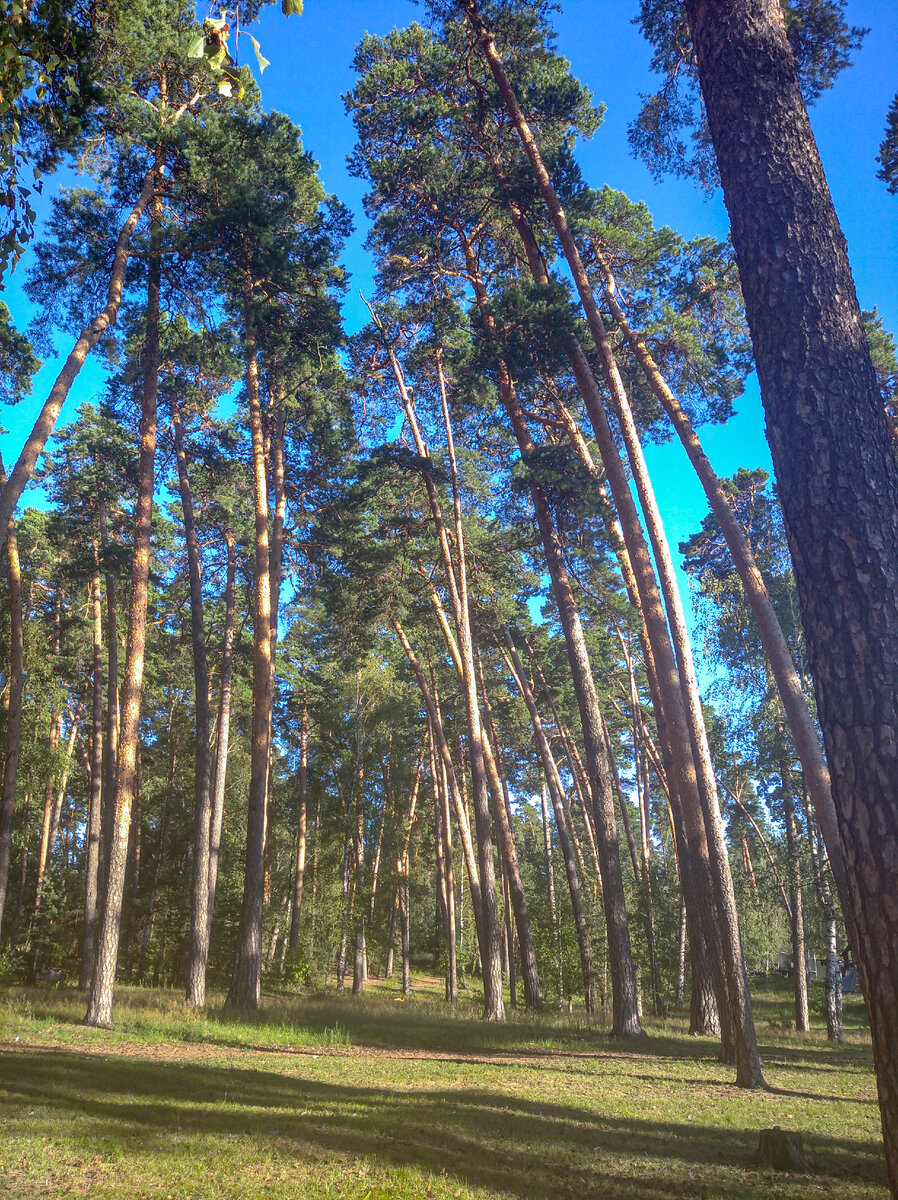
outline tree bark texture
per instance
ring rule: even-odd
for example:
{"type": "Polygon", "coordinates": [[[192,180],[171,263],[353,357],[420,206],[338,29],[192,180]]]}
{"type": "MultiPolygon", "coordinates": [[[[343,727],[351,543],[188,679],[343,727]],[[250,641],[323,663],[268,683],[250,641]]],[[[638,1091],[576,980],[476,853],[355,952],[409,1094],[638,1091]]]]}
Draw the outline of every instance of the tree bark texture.
{"type": "Polygon", "coordinates": [[[172,418],[175,454],[187,552],[191,621],[191,639],[194,668],[195,744],[193,837],[188,973],[186,999],[188,1006],[205,1008],[206,975],[209,947],[209,857],[211,802],[211,770],[209,682],[203,602],[200,550],[177,394],[172,394],[172,418]]]}
{"type": "Polygon", "coordinates": [[[297,820],[298,825],[291,921],[289,937],[289,949],[293,951],[297,950],[303,894],[306,853],[307,825],[307,813],[306,796],[308,772],[308,704],[303,696],[300,721],[300,758],[297,784],[298,796],[298,805],[297,820]]]}
{"type": "Polygon", "coordinates": [[[778,5],[772,0],[687,0],[686,6],[707,115],[727,205],[793,563],[847,871],[857,953],[865,978],[889,1175],[893,1195],[898,1196],[898,808],[898,554],[898,469],[871,361],[842,236],[799,90],[795,65],[778,5]]]}
{"type": "Polygon", "coordinates": [[[269,536],[268,489],[255,333],[251,308],[251,281],[246,282],[245,331],[247,356],[246,384],[250,413],[255,524],[254,563],[253,658],[251,772],[248,807],[244,887],[236,956],[226,1003],[228,1008],[239,1010],[256,1010],[261,996],[261,946],[268,767],[271,738],[272,693],[271,647],[271,589],[269,536]]]}
{"type": "Polygon", "coordinates": [[[101,827],[103,756],[103,630],[99,564],[96,543],[94,544],[95,568],[91,584],[91,597],[93,624],[92,693],[92,714],[90,748],[90,790],[88,824],[86,832],[85,878],[85,893],[79,987],[86,992],[90,987],[94,966],[101,827]]]}
{"type": "Polygon", "coordinates": [[[10,512],[3,525],[7,543],[7,571],[10,613],[10,654],[7,696],[6,735],[0,796],[0,932],[2,927],[8,884],[20,750],[24,679],[24,627],[21,568],[14,522],[10,512]]]}
{"type": "MultiPolygon", "coordinates": [[[[111,1027],[113,1019],[113,996],[116,974],[124,882],[132,807],[135,789],[146,636],[157,425],[157,405],[160,359],[159,327],[161,266],[160,255],[161,197],[155,192],[151,204],[151,239],[143,361],[143,379],[139,439],[140,444],[127,651],[122,697],[121,727],[115,775],[113,835],[108,855],[107,886],[87,1019],[92,1026],[111,1027]]],[[[159,178],[163,152],[158,150],[152,179],[159,178]]]]}
{"type": "Polygon", "coordinates": [[[229,751],[230,712],[231,705],[233,656],[236,627],[236,557],[235,536],[229,528],[224,533],[227,551],[225,598],[225,615],[222,639],[222,651],[219,700],[216,730],[216,746],[210,818],[207,918],[210,939],[214,909],[222,831],[229,751]]]}

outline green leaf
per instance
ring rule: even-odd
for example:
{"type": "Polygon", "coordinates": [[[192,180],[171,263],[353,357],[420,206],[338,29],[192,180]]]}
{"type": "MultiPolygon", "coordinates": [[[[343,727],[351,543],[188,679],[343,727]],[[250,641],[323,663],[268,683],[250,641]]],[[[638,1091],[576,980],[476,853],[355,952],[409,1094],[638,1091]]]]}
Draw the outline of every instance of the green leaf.
{"type": "Polygon", "coordinates": [[[203,57],[205,45],[205,39],[204,35],[200,34],[191,43],[188,52],[188,58],[194,59],[198,59],[203,57]]]}
{"type": "Polygon", "coordinates": [[[303,10],[303,0],[281,0],[281,5],[283,14],[288,17],[292,15],[301,15],[303,10]]]}
{"type": "Polygon", "coordinates": [[[260,49],[260,45],[256,38],[251,35],[246,35],[249,36],[253,46],[261,74],[271,61],[263,56],[260,49]]]}

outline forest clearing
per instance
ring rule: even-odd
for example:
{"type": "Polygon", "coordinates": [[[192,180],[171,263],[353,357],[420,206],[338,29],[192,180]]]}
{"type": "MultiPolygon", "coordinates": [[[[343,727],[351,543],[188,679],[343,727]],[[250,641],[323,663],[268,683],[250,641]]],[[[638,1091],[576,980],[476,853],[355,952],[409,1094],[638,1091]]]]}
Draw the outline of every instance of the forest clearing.
{"type": "Polygon", "coordinates": [[[898,10],[881,0],[382,0],[364,17],[356,0],[0,0],[0,440],[0,1192],[14,1196],[622,1197],[898,1197],[898,344],[898,105],[889,46],[898,10]]]}
{"type": "Polygon", "coordinates": [[[519,1013],[503,1025],[483,1024],[472,996],[453,1011],[442,1000],[442,980],[415,974],[409,1001],[375,980],[365,998],[271,996],[251,1024],[222,1017],[221,996],[211,997],[207,1015],[189,1014],[172,994],[123,989],[114,1033],[81,1026],[81,1000],[72,992],[7,991],[0,1014],[0,1036],[7,1059],[0,1087],[4,1195],[20,1200],[50,1195],[195,1200],[217,1197],[297,1197],[443,1198],[700,1197],[704,1200],[879,1198],[885,1183],[869,1043],[859,1002],[846,1008],[847,1046],[829,1047],[819,1025],[808,1035],[788,1034],[789,985],[774,978],[756,988],[755,1005],[769,1089],[759,1096],[734,1087],[710,1040],[688,1038],[682,1018],[650,1025],[651,1039],[617,1044],[585,1013],[519,1013]],[[803,1132],[810,1170],[794,1176],[755,1165],[759,1128],[772,1125],[803,1132]]]}

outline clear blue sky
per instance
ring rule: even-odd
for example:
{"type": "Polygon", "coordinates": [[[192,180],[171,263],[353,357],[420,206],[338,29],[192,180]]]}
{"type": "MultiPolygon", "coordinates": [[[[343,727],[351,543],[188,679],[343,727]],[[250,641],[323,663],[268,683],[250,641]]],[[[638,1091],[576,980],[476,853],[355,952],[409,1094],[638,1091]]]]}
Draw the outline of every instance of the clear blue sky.
{"type": "MultiPolygon", "coordinates": [[[[265,12],[256,33],[271,64],[261,80],[265,107],[285,112],[302,127],[305,145],[319,161],[325,186],[353,210],[357,229],[344,258],[352,279],[345,312],[351,328],[363,323],[357,288],[372,291],[370,265],[362,248],[367,228],[361,206],[364,184],[348,176],[345,160],[353,146],[353,130],[340,98],[353,84],[351,62],[354,46],[366,30],[380,35],[423,16],[421,7],[408,0],[307,0],[304,15],[286,20],[277,4],[265,12]]],[[[810,113],[832,192],[847,239],[860,300],[864,308],[878,306],[888,328],[898,332],[898,201],[876,177],[876,157],[889,104],[898,87],[898,4],[893,0],[859,0],[847,4],[848,21],[872,29],[855,61],[810,113]]],[[[653,182],[646,169],[630,155],[625,130],[639,108],[639,94],[654,87],[648,69],[650,50],[631,21],[637,9],[636,0],[564,0],[556,21],[559,49],[570,61],[575,73],[607,107],[605,122],[593,141],[580,145],[578,155],[586,179],[594,186],[609,185],[647,203],[658,224],[669,224],[688,238],[702,233],[725,237],[729,225],[720,199],[705,200],[688,181],[653,182]]],[[[672,444],[647,451],[672,545],[694,531],[707,509],[702,491],[679,447],[672,444]]],[[[752,381],[733,422],[704,432],[705,445],[719,474],[732,474],[738,466],[770,466],[757,390],[752,381]]],[[[49,363],[38,379],[33,398],[3,415],[3,424],[12,432],[0,440],[6,464],[12,462],[55,373],[49,363]]],[[[102,387],[99,369],[85,367],[63,412],[63,420],[102,387]]],[[[31,315],[19,292],[22,268],[8,283],[6,302],[23,325],[31,315]]],[[[241,52],[242,60],[252,59],[248,44],[241,52]]]]}

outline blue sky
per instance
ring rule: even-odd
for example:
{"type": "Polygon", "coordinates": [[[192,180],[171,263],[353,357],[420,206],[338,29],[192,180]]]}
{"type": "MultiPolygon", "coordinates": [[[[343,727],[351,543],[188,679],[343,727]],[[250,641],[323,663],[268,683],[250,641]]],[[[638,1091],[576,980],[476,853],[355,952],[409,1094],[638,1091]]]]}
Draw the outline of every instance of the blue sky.
{"type": "MultiPolygon", "coordinates": [[[[367,228],[361,204],[365,184],[349,177],[345,161],[353,146],[353,130],[340,98],[352,85],[352,50],[365,31],[381,34],[423,16],[421,7],[407,0],[307,0],[304,15],[286,20],[274,4],[254,30],[270,63],[261,80],[265,107],[285,112],[302,127],[305,145],[320,163],[324,185],[353,210],[357,229],[346,250],[345,263],[352,277],[345,311],[351,329],[363,322],[358,289],[371,293],[371,269],[363,248],[367,228]]],[[[810,114],[835,202],[846,235],[861,306],[878,306],[887,328],[898,332],[898,201],[876,177],[876,157],[889,104],[898,87],[898,4],[893,0],[859,0],[847,3],[848,22],[872,29],[853,65],[819,101],[810,114]]],[[[593,186],[609,185],[647,203],[658,224],[668,224],[687,237],[710,233],[723,239],[729,226],[720,197],[705,200],[687,180],[653,181],[645,167],[630,155],[625,130],[640,106],[639,93],[651,90],[650,49],[632,23],[636,0],[565,0],[556,18],[559,49],[606,110],[605,122],[592,142],[581,144],[577,152],[586,180],[593,186]]],[[[696,529],[707,509],[701,489],[679,446],[671,444],[646,451],[672,546],[696,529]]],[[[770,466],[759,399],[753,380],[738,406],[738,416],[726,426],[705,429],[702,438],[719,474],[731,474],[739,467],[770,466]]],[[[58,366],[49,363],[38,379],[33,397],[0,418],[10,433],[0,439],[7,466],[14,460],[58,366]]],[[[103,378],[97,366],[86,366],[63,411],[63,420],[100,390],[103,378]]],[[[23,267],[8,282],[5,300],[23,325],[32,315],[20,292],[23,267]]],[[[248,40],[240,58],[253,60],[248,40]]],[[[58,339],[60,350],[67,351],[66,339],[58,339]]]]}

